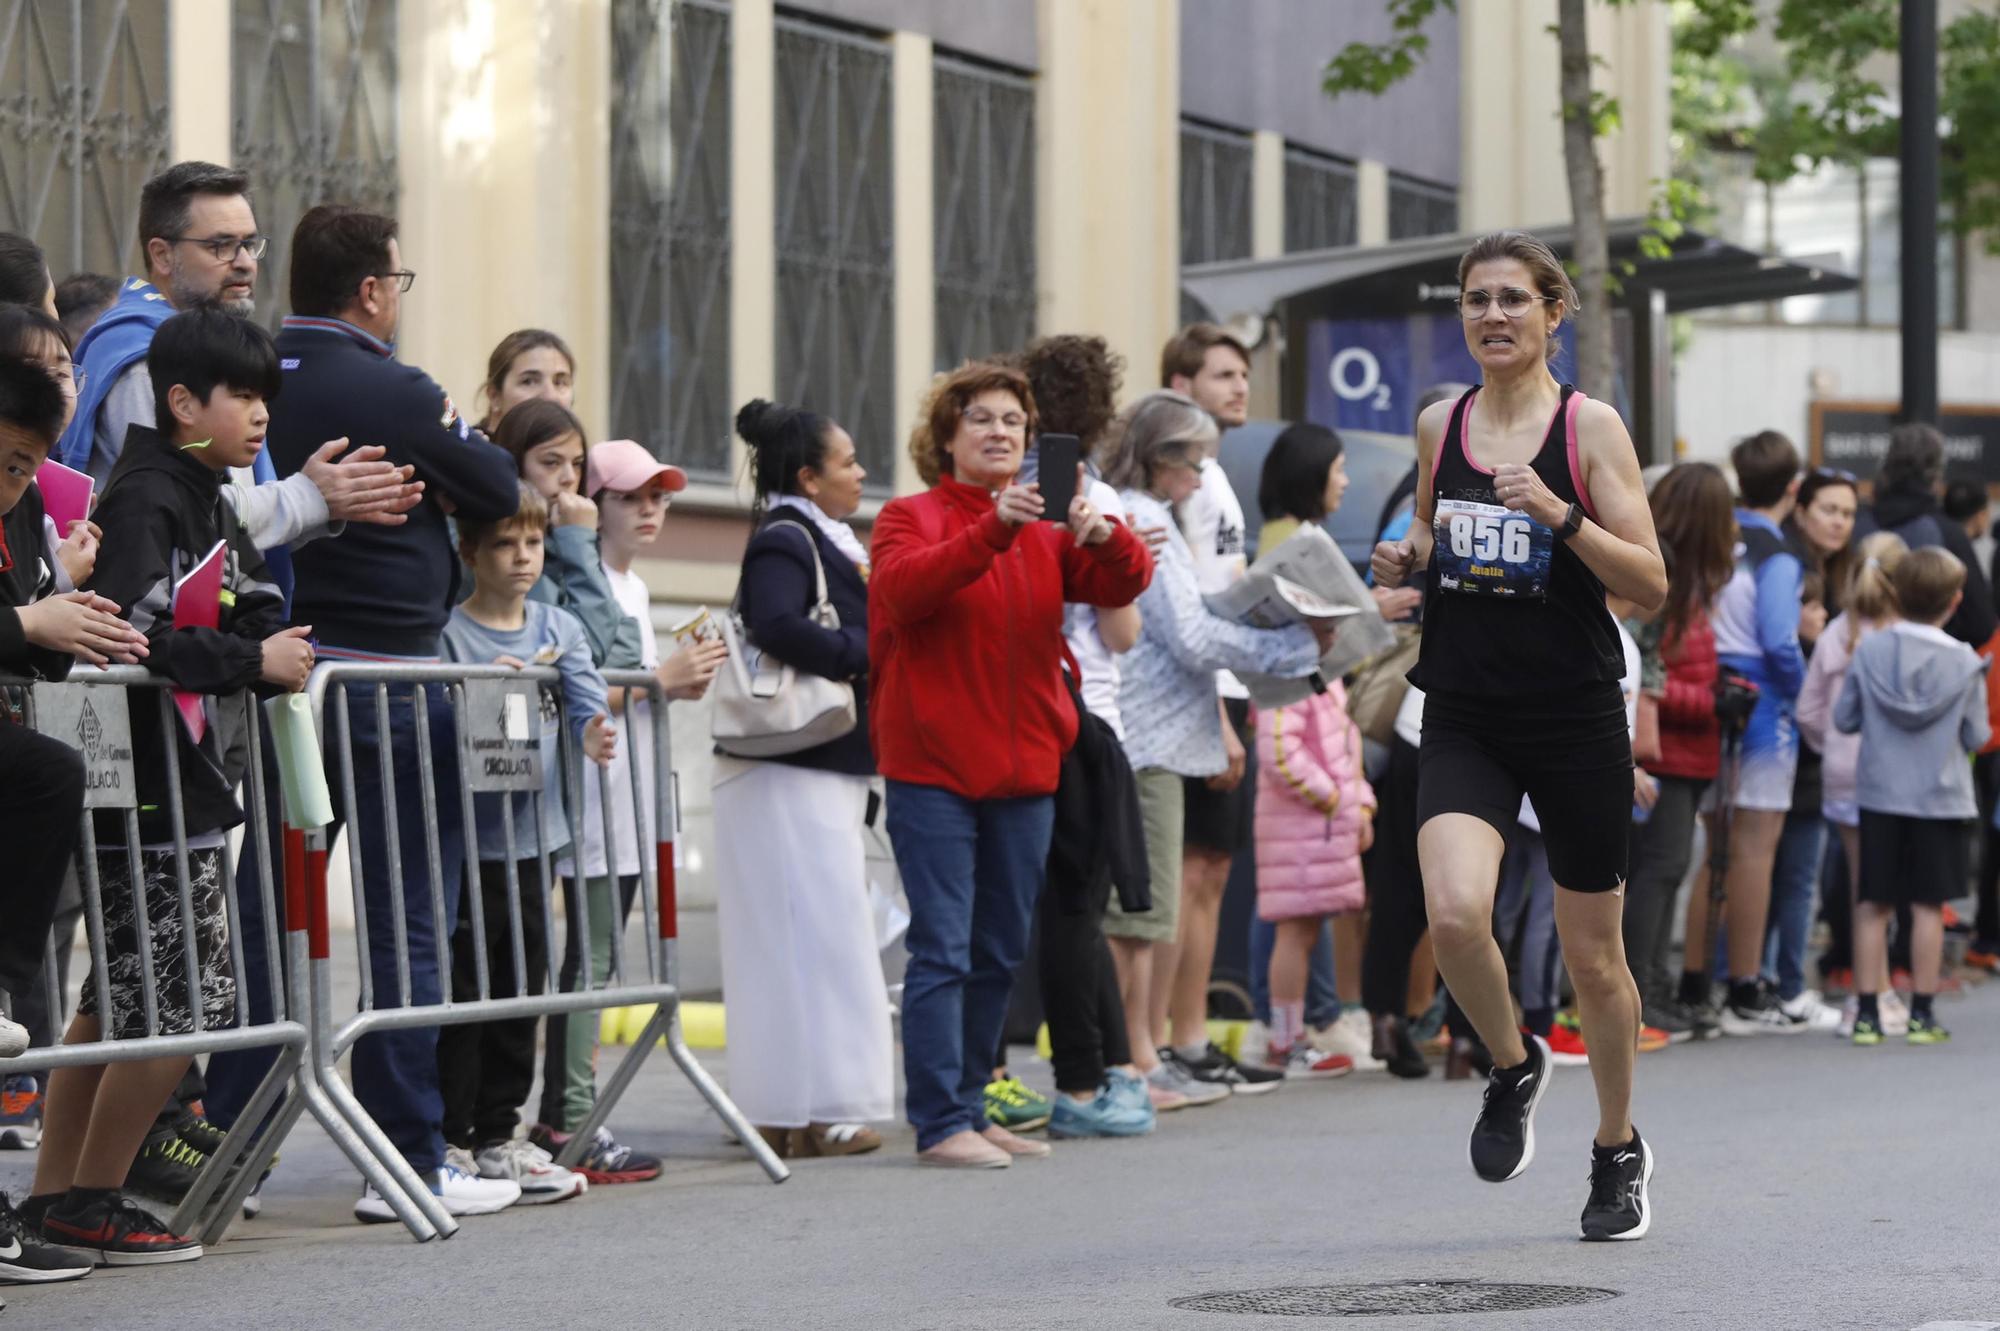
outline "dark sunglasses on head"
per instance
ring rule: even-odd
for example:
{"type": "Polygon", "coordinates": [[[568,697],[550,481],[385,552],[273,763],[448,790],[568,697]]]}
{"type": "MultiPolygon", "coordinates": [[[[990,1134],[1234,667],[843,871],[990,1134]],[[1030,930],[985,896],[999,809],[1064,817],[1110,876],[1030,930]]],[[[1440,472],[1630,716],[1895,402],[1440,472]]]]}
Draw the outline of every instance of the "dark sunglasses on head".
{"type": "Polygon", "coordinates": [[[1857,485],[1859,479],[1855,473],[1842,469],[1821,466],[1814,469],[1811,474],[1814,478],[1824,481],[1835,482],[1851,485],[1857,485]]]}

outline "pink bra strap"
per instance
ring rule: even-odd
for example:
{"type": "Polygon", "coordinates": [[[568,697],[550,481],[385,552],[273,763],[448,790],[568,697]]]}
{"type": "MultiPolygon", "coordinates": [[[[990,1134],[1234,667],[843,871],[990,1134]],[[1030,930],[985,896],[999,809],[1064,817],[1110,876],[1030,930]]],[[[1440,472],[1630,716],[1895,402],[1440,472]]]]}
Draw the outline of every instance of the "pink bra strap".
{"type": "Polygon", "coordinates": [[[1597,514],[1583,479],[1580,466],[1577,422],[1581,406],[1588,396],[1579,390],[1572,392],[1565,410],[1565,424],[1567,459],[1573,486],[1585,511],[1593,521],[1597,520],[1597,514]]]}

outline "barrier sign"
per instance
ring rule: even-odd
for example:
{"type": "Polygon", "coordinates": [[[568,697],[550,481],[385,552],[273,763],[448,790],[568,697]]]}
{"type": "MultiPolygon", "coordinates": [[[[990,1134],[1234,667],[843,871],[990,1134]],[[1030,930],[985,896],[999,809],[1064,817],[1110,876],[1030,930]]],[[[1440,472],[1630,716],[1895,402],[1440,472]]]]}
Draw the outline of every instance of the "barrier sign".
{"type": "Polygon", "coordinates": [[[482,678],[464,682],[465,707],[461,719],[466,731],[468,756],[465,777],[467,787],[477,793],[542,790],[541,707],[538,685],[532,682],[482,678]]]}
{"type": "Polygon", "coordinates": [[[85,766],[85,808],[136,808],[137,804],[130,725],[125,687],[121,685],[94,685],[80,682],[36,683],[33,688],[34,729],[79,751],[85,766]]]}

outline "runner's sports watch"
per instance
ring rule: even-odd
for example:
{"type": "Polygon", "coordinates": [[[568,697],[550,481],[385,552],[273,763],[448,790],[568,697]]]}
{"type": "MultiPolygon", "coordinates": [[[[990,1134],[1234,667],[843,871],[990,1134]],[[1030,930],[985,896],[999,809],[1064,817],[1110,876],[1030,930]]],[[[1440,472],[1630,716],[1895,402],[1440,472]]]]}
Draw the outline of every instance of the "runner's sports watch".
{"type": "Polygon", "coordinates": [[[1573,502],[1569,505],[1564,522],[1556,531],[1558,538],[1566,541],[1580,532],[1585,514],[1580,504],[1573,502]]]}

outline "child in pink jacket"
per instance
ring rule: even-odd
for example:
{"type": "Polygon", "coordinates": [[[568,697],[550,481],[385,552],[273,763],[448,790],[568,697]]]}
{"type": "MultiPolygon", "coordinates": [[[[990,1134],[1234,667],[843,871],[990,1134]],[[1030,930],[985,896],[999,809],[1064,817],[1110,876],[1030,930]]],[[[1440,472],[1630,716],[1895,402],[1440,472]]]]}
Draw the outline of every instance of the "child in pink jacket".
{"type": "Polygon", "coordinates": [[[1258,769],[1255,833],[1259,917],[1278,928],[1270,965],[1271,1027],[1268,1060],[1294,1077],[1337,1076],[1352,1069],[1351,1058],[1317,1053],[1306,1039],[1304,1014],[1310,953],[1327,917],[1361,911],[1366,901],[1360,855],[1372,845],[1375,795],[1364,775],[1361,736],[1347,713],[1345,688],[1336,680],[1323,692],[1282,708],[1257,710],[1258,769]]]}

